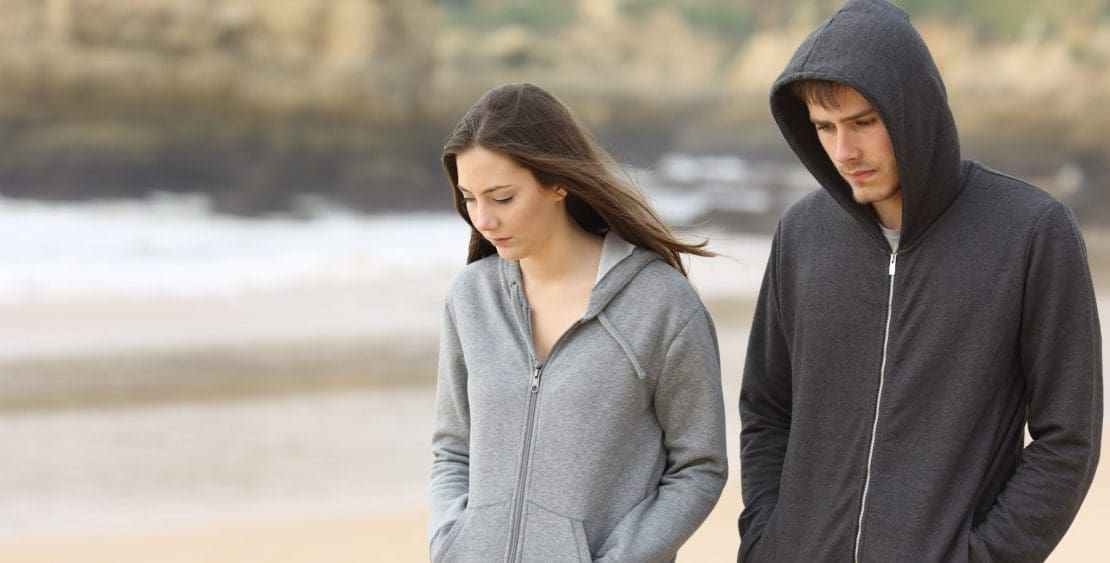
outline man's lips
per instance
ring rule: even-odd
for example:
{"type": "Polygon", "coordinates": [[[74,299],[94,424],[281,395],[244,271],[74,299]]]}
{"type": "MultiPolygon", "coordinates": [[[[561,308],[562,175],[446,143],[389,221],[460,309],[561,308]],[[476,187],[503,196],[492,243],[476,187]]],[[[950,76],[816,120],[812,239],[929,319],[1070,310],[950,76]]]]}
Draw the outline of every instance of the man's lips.
{"type": "Polygon", "coordinates": [[[844,172],[844,175],[854,180],[864,180],[872,176],[877,172],[874,170],[869,170],[860,170],[849,172],[844,172]]]}

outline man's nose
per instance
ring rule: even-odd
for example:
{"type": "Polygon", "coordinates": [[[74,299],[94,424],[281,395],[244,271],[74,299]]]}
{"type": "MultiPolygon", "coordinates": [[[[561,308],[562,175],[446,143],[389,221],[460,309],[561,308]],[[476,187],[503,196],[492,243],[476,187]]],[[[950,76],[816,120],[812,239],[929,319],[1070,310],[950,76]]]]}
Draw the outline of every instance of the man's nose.
{"type": "Polygon", "coordinates": [[[844,163],[859,159],[861,155],[859,148],[858,141],[851,131],[842,130],[837,132],[836,147],[834,158],[838,163],[844,163]]]}

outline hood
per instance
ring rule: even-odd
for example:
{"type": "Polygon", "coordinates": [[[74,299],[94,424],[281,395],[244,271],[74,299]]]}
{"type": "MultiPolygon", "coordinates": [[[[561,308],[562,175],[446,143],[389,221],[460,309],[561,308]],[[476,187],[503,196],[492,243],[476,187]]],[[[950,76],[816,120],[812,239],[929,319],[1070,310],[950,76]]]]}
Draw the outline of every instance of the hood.
{"type": "Polygon", "coordinates": [[[957,132],[940,75],[924,42],[902,9],[883,0],[849,0],[805,39],[772,87],[770,102],[773,116],[792,149],[819,182],[843,208],[859,220],[875,240],[886,245],[871,206],[854,203],[849,185],[840,175],[820,144],[804,103],[793,96],[788,87],[791,82],[807,79],[830,80],[844,84],[859,92],[877,110],[891,138],[900,175],[903,204],[900,249],[911,248],[958,195],[962,187],[961,159],[957,132]]]}

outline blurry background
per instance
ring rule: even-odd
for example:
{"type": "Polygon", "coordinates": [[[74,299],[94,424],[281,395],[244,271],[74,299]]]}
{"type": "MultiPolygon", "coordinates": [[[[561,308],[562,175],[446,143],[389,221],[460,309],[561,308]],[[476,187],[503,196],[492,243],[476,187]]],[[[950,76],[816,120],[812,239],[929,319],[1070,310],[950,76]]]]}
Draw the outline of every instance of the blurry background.
{"type": "MultiPolygon", "coordinates": [[[[0,0],[0,460],[0,561],[425,561],[425,485],[429,461],[436,342],[444,287],[464,261],[468,230],[449,210],[451,198],[438,161],[442,141],[464,111],[488,88],[506,81],[534,81],[566,101],[629,170],[671,223],[710,238],[721,259],[694,261],[691,274],[720,329],[734,475],[716,512],[680,555],[687,561],[732,561],[739,501],[734,407],[751,311],[777,214],[816,184],[797,166],[768,114],[767,88],[801,40],[839,1],[663,0],[0,0]]],[[[1110,314],[1110,70],[1110,1],[1106,0],[904,0],[944,75],[967,156],[1035,183],[1071,204],[1082,222],[1104,319],[1110,314]]],[[[1099,523],[1110,519],[1110,487],[1101,476],[1053,561],[1102,561],[1099,523]]]]}

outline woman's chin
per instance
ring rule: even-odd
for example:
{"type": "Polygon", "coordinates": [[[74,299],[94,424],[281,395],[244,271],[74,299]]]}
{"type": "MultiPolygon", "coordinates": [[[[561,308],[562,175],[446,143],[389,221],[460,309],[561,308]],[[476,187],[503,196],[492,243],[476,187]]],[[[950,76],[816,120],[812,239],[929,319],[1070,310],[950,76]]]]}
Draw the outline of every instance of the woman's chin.
{"type": "Polygon", "coordinates": [[[509,260],[519,260],[521,257],[518,252],[511,248],[503,247],[495,247],[498,254],[502,259],[509,260]]]}

